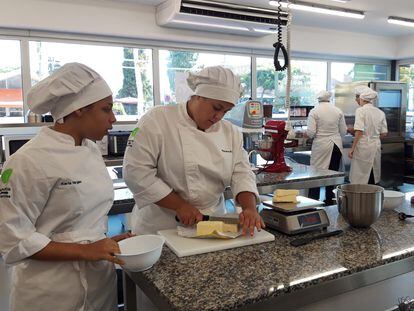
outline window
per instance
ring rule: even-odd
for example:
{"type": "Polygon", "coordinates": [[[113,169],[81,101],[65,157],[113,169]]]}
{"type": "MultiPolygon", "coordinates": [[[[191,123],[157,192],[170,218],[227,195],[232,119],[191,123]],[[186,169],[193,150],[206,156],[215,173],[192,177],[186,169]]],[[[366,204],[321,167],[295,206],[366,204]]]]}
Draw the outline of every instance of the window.
{"type": "Polygon", "coordinates": [[[334,90],[337,83],[360,81],[383,80],[388,80],[388,65],[365,64],[361,64],[338,62],[333,62],[331,66],[331,89],[334,90]]]}
{"type": "Polygon", "coordinates": [[[1,53],[0,62],[0,123],[24,123],[23,112],[23,104],[22,81],[21,66],[20,45],[20,41],[14,40],[0,40],[0,49],[1,53]]]}
{"type": "MultiPolygon", "coordinates": [[[[320,91],[326,89],[327,77],[327,62],[302,60],[291,60],[292,70],[292,77],[290,94],[291,106],[313,106],[316,102],[316,94],[320,91]]],[[[258,99],[266,103],[273,103],[276,109],[280,109],[284,107],[286,94],[287,71],[277,72],[274,71],[273,59],[267,58],[257,58],[257,95],[258,99]]]]}
{"type": "Polygon", "coordinates": [[[153,106],[153,85],[152,62],[152,49],[141,49],[125,47],[86,45],[77,44],[30,41],[30,51],[31,73],[32,85],[51,74],[56,69],[69,62],[80,62],[92,68],[101,74],[113,91],[114,103],[113,109],[118,121],[131,121],[136,120],[151,107],[153,106]]]}
{"type": "Polygon", "coordinates": [[[399,65],[399,81],[407,83],[408,87],[408,102],[406,118],[406,132],[412,136],[414,131],[414,64],[409,64],[405,65],[399,65]]]}
{"type": "Polygon", "coordinates": [[[160,60],[160,81],[161,105],[174,104],[186,101],[191,94],[191,91],[188,87],[186,81],[186,72],[191,71],[197,71],[205,67],[219,65],[230,69],[236,74],[240,76],[244,89],[243,101],[251,97],[251,58],[246,56],[240,56],[219,54],[184,51],[176,51],[160,50],[159,54],[160,60]]]}

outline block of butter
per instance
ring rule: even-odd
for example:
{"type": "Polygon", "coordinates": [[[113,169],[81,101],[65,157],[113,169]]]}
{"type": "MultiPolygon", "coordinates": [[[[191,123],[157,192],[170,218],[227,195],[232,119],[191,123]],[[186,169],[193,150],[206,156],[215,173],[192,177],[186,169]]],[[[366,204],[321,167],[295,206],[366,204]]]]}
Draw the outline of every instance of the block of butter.
{"type": "Polygon", "coordinates": [[[297,190],[292,190],[277,189],[274,193],[273,202],[278,203],[298,203],[297,199],[297,195],[299,195],[299,191],[297,190]]]}
{"type": "Polygon", "coordinates": [[[239,231],[238,226],[237,224],[227,224],[221,221],[201,221],[197,223],[197,236],[209,235],[215,232],[223,232],[221,233],[227,232],[236,233],[239,231]]]}

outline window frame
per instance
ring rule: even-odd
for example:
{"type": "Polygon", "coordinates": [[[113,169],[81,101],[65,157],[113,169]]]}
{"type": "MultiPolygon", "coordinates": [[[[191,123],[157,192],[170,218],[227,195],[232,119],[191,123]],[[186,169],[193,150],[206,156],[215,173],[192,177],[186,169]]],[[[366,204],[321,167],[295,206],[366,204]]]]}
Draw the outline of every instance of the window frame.
{"type": "MultiPolygon", "coordinates": [[[[160,41],[97,35],[76,34],[41,31],[10,29],[0,29],[0,40],[4,39],[9,40],[20,40],[21,56],[23,104],[24,123],[18,123],[0,124],[0,127],[8,127],[25,126],[27,123],[26,116],[28,108],[27,105],[27,93],[31,86],[29,41],[36,41],[90,45],[98,45],[124,47],[143,49],[152,49],[153,90],[154,106],[161,105],[159,78],[160,66],[159,51],[162,49],[182,51],[192,51],[200,53],[221,53],[229,55],[244,56],[250,57],[251,69],[251,92],[252,98],[257,98],[257,58],[273,58],[273,49],[266,50],[250,48],[232,47],[227,47],[204,44],[197,44],[197,48],[194,48],[194,44],[169,41],[160,41]]],[[[332,62],[351,62],[357,64],[375,64],[387,66],[387,80],[391,78],[392,61],[375,59],[350,57],[307,53],[299,53],[291,52],[291,59],[307,61],[321,61],[327,63],[327,82],[326,89],[330,90],[331,72],[331,66],[332,62]]],[[[117,121],[116,124],[135,124],[135,121],[117,121]]],[[[396,69],[396,79],[399,80],[399,66],[400,62],[397,62],[396,69]]],[[[411,61],[414,65],[414,59],[404,61],[404,62],[411,61]]]]}

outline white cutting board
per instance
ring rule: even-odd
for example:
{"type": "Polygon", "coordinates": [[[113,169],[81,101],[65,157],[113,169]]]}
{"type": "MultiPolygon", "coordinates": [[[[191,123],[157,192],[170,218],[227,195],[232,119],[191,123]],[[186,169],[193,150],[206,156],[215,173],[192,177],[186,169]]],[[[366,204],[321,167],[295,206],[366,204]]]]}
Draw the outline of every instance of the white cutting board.
{"type": "Polygon", "coordinates": [[[264,230],[255,233],[253,237],[247,236],[241,236],[237,238],[225,240],[219,239],[208,239],[188,238],[182,237],[177,234],[177,229],[170,229],[168,230],[162,230],[157,233],[165,237],[167,246],[179,257],[182,257],[199,254],[240,247],[255,244],[272,241],[275,239],[274,235],[264,230]]]}

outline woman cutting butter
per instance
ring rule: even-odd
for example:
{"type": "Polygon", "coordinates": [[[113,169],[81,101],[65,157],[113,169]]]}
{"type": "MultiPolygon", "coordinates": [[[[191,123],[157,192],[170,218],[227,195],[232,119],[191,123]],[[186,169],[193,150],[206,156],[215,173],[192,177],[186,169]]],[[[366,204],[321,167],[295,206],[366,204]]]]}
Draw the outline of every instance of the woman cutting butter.
{"type": "Polygon", "coordinates": [[[380,181],[381,175],[381,143],[380,139],[386,136],[388,131],[384,112],[379,109],[372,104],[377,97],[377,92],[367,88],[360,94],[358,103],[361,107],[356,110],[354,128],[355,132],[355,136],[353,144],[349,154],[351,161],[350,173],[349,178],[351,183],[366,184],[376,184],[380,181]]]}
{"type": "Polygon", "coordinates": [[[183,224],[191,225],[201,220],[203,214],[225,214],[223,190],[230,185],[236,201],[243,207],[239,218],[245,235],[248,230],[252,236],[255,228],[259,230],[265,226],[255,207],[259,198],[254,174],[250,168],[246,153],[242,144],[242,135],[232,124],[222,119],[225,113],[232,109],[242,94],[242,89],[239,78],[229,70],[219,66],[205,68],[196,74],[190,73],[186,81],[195,94],[187,102],[172,106],[156,107],[141,118],[131,136],[130,145],[126,151],[124,161],[124,180],[133,193],[136,202],[131,219],[134,233],[153,233],[158,230],[176,228],[176,215],[183,224]]]}
{"type": "Polygon", "coordinates": [[[100,75],[88,67],[78,63],[70,63],[63,66],[51,75],[34,86],[28,93],[28,105],[33,112],[41,115],[49,111],[57,122],[51,127],[42,127],[37,135],[14,154],[4,165],[1,178],[0,213],[0,251],[6,263],[13,266],[10,311],[30,311],[53,310],[60,311],[86,310],[117,311],[116,288],[116,276],[113,263],[123,264],[113,254],[119,252],[118,242],[130,234],[118,236],[110,239],[105,236],[107,229],[107,214],[113,203],[113,186],[99,150],[92,140],[101,140],[116,120],[112,111],[112,92],[100,75]]]}

